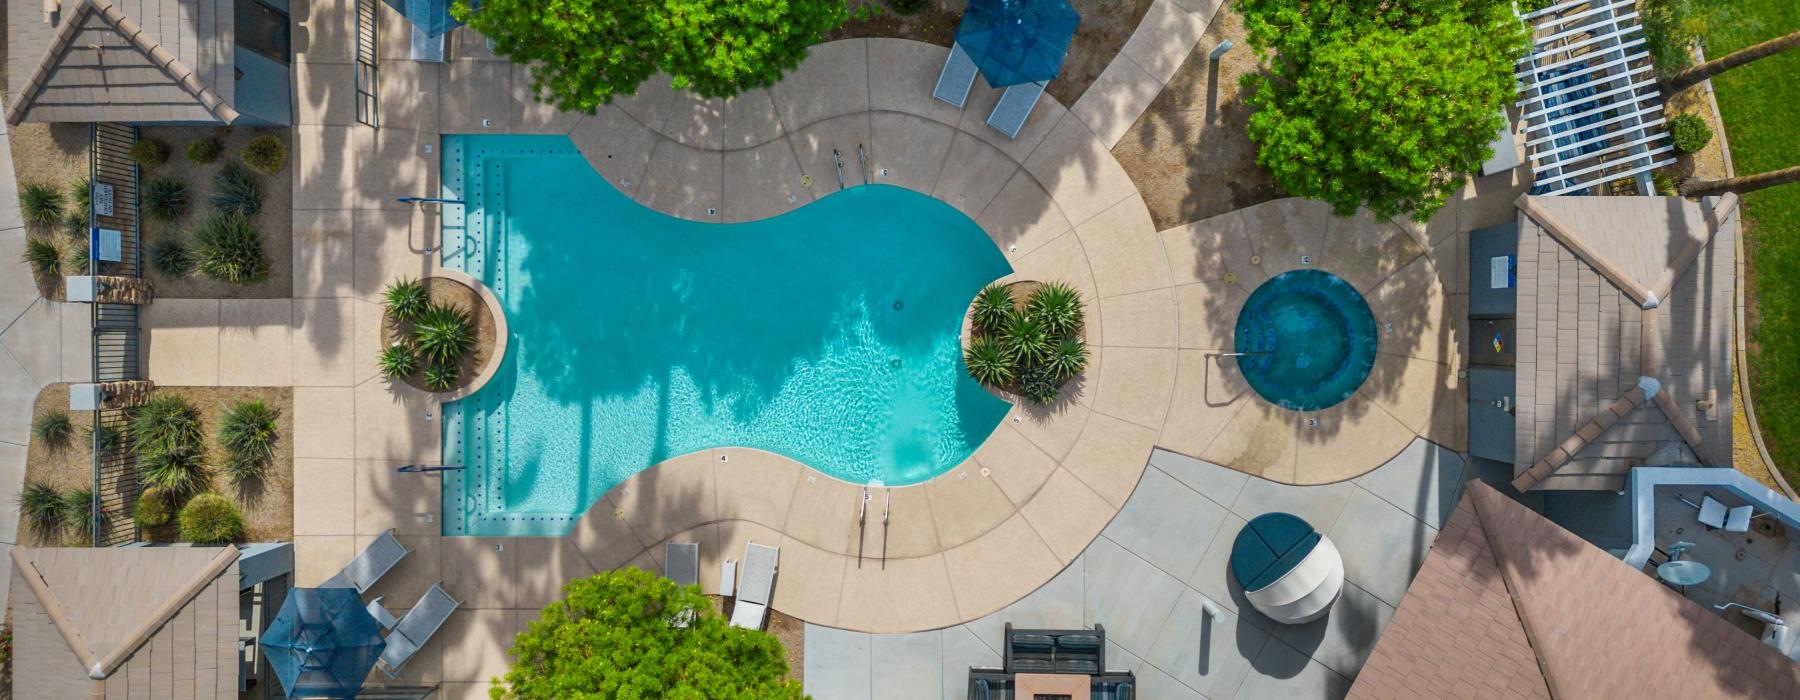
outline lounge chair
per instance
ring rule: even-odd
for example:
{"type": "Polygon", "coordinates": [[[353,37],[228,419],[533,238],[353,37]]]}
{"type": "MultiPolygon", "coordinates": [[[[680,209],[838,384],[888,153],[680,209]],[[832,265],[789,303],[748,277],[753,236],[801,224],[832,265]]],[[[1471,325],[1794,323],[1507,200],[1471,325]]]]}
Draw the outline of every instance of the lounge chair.
{"type": "Polygon", "coordinates": [[[390,630],[394,628],[398,621],[382,604],[383,597],[378,597],[366,605],[366,611],[377,621],[384,630],[390,630]]]}
{"type": "Polygon", "coordinates": [[[959,43],[954,42],[933,93],[933,97],[959,108],[963,108],[978,71],[976,64],[959,43]]]}
{"type": "Polygon", "coordinates": [[[325,588],[353,588],[360,594],[367,592],[382,576],[393,568],[409,551],[394,538],[393,530],[389,529],[381,534],[339,572],[318,587],[325,588]]]}
{"type": "Polygon", "coordinates": [[[377,661],[377,666],[391,679],[398,678],[401,668],[425,645],[460,604],[442,589],[441,582],[430,588],[413,607],[404,614],[390,633],[385,637],[386,645],[377,661]]]}
{"type": "Polygon", "coordinates": [[[1035,105],[1047,86],[1047,80],[1008,86],[987,121],[989,125],[1004,134],[1010,139],[1015,138],[1034,109],[1035,105]]]}
{"type": "Polygon", "coordinates": [[[684,543],[670,542],[665,544],[665,576],[680,585],[694,585],[698,583],[698,543],[684,543]]]}
{"type": "Polygon", "coordinates": [[[747,544],[743,562],[743,574],[730,622],[732,626],[756,629],[761,629],[765,621],[777,569],[779,553],[779,548],[752,543],[747,544]]]}

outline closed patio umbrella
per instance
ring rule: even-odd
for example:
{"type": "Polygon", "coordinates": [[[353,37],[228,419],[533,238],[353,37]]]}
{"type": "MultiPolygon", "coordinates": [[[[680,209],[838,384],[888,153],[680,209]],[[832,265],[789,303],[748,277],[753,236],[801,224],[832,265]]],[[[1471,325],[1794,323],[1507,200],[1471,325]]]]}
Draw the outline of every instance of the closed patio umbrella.
{"type": "Polygon", "coordinates": [[[969,54],[991,87],[998,88],[1032,82],[1046,81],[1056,77],[1067,54],[1068,46],[1080,22],[1080,15],[1064,0],[970,0],[955,38],[969,54]]]}
{"type": "MultiPolygon", "coordinates": [[[[429,37],[437,37],[463,25],[450,14],[450,7],[453,0],[383,0],[386,4],[404,15],[411,24],[429,37]]],[[[471,6],[479,8],[480,2],[470,2],[471,6]]]]}
{"type": "Polygon", "coordinates": [[[341,698],[354,698],[386,645],[380,633],[380,627],[353,588],[297,588],[292,591],[260,640],[259,646],[289,696],[341,698]]]}

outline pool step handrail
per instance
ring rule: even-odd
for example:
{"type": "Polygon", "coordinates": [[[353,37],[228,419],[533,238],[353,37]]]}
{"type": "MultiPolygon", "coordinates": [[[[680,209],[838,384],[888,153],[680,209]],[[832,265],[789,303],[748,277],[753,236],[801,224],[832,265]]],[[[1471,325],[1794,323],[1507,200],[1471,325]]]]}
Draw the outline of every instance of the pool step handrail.
{"type": "Polygon", "coordinates": [[[832,152],[834,161],[834,167],[840,190],[845,189],[846,185],[842,172],[843,166],[843,161],[837,148],[833,148],[832,152]]]}
{"type": "Polygon", "coordinates": [[[891,506],[891,489],[884,489],[884,508],[882,524],[883,532],[883,536],[881,560],[881,568],[885,571],[891,506]]]}
{"type": "Polygon", "coordinates": [[[857,152],[859,164],[859,173],[861,174],[864,186],[869,184],[869,174],[865,149],[863,144],[859,143],[857,148],[857,152]]]}
{"type": "Polygon", "coordinates": [[[860,570],[862,564],[864,551],[864,544],[866,537],[866,524],[867,506],[871,496],[866,485],[860,496],[858,521],[859,527],[857,561],[857,566],[860,570]]]}

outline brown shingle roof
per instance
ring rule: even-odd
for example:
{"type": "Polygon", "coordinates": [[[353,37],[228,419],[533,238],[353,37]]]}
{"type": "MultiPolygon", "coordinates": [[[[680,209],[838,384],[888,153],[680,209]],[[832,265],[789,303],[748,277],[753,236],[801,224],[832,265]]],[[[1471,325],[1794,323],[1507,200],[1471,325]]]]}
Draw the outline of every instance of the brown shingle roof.
{"type": "Polygon", "coordinates": [[[236,548],[143,547],[82,549],[70,548],[13,549],[12,591],[15,653],[14,692],[20,698],[234,698],[237,691],[238,584],[236,548]]]}
{"type": "Polygon", "coordinates": [[[1728,465],[1732,425],[1726,412],[1732,388],[1730,360],[1731,310],[1738,215],[1736,196],[1729,195],[1703,206],[1678,197],[1520,197],[1518,268],[1515,465],[1516,489],[1617,489],[1629,469],[1651,461],[1728,465]],[[1683,444],[1691,455],[1664,448],[1683,444]]]}
{"type": "Polygon", "coordinates": [[[1351,690],[1351,697],[1458,698],[1541,697],[1550,692],[1561,698],[1800,698],[1800,666],[1725,620],[1481,482],[1470,482],[1458,509],[1441,534],[1351,690]],[[1534,666],[1541,675],[1541,687],[1520,678],[1534,666]],[[1530,647],[1530,657],[1520,649],[1521,637],[1530,647]]]}
{"type": "Polygon", "coordinates": [[[8,122],[151,121],[235,122],[240,115],[230,104],[235,87],[233,49],[235,17],[231,0],[66,0],[54,29],[44,22],[37,3],[13,3],[8,7],[10,103],[6,115],[8,122]]]}

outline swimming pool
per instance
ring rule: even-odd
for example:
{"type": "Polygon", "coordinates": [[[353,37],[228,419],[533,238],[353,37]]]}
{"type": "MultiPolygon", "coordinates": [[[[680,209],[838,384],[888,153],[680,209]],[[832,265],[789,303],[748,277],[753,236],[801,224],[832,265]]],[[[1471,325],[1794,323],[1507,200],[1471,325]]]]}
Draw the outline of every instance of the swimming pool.
{"type": "Polygon", "coordinates": [[[500,300],[509,324],[509,349],[495,377],[473,396],[444,406],[444,458],[466,470],[447,474],[444,486],[445,535],[538,535],[563,533],[600,496],[631,475],[666,459],[717,446],[753,447],[785,455],[847,482],[901,485],[924,481],[960,463],[988,436],[1010,407],[967,377],[958,336],[966,306],[980,286],[1012,271],[1002,255],[976,224],[948,205],[905,189],[878,185],[848,189],[776,218],[739,225],[678,220],[637,205],[599,176],[565,136],[445,136],[443,144],[445,196],[469,202],[444,213],[444,263],[485,282],[500,300]]]}
{"type": "Polygon", "coordinates": [[[1312,411],[1327,408],[1346,400],[1364,381],[1372,369],[1379,341],[1373,316],[1365,300],[1347,281],[1324,271],[1307,269],[1280,273],[1254,290],[1240,311],[1235,325],[1234,350],[1245,355],[1238,357],[1238,366],[1253,389],[1270,402],[1291,410],[1312,411]]]}

